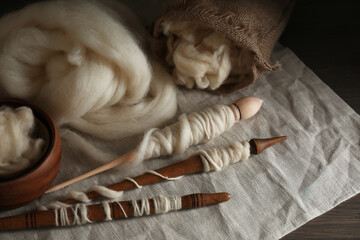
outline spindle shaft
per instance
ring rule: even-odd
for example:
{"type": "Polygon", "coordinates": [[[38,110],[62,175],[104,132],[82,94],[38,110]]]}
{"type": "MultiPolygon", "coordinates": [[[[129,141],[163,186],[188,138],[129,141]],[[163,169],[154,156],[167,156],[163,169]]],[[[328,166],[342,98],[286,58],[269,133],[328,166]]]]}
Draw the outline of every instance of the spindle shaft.
{"type": "MultiPolygon", "coordinates": [[[[29,229],[35,229],[45,227],[57,226],[61,221],[59,214],[55,214],[57,210],[48,210],[46,211],[40,211],[2,218],[0,220],[0,230],[2,231],[6,230],[29,229]]],[[[227,201],[231,198],[229,193],[196,193],[181,197],[181,209],[190,209],[203,207],[227,201]]],[[[135,212],[133,202],[131,201],[124,201],[120,202],[109,202],[110,216],[113,220],[130,217],[134,217],[135,212]]],[[[86,205],[87,218],[92,222],[105,221],[107,216],[103,204],[86,205]]],[[[74,206],[65,209],[68,219],[70,224],[63,224],[66,225],[76,225],[75,214],[80,214],[74,210],[74,206]]],[[[154,199],[149,199],[149,203],[150,215],[155,213],[154,199]]],[[[138,200],[136,203],[141,210],[143,201],[138,200]]]]}
{"type": "MultiPolygon", "coordinates": [[[[158,173],[165,177],[172,178],[203,172],[204,168],[202,161],[198,155],[195,155],[183,161],[155,170],[158,173]]],[[[267,148],[277,143],[285,140],[287,138],[284,136],[282,137],[277,137],[265,139],[253,139],[248,142],[252,143],[253,141],[254,144],[250,144],[250,152],[253,154],[259,154],[267,148]],[[263,144],[255,144],[260,140],[263,144]]],[[[149,173],[145,173],[133,178],[132,179],[141,186],[147,185],[164,181],[165,179],[159,176],[149,173]]],[[[125,180],[119,182],[106,187],[115,191],[123,191],[133,189],[137,187],[135,183],[125,179],[125,180]]],[[[85,194],[89,199],[93,199],[100,196],[97,192],[89,192],[85,194]]],[[[72,199],[68,199],[62,202],[69,204],[73,204],[79,201],[72,199]]]]}

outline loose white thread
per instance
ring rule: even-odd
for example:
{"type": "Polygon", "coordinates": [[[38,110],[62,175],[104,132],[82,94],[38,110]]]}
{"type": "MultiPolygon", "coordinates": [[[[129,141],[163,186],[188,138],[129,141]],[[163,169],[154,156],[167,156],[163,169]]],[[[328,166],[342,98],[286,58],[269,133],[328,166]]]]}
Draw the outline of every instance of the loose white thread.
{"type": "Polygon", "coordinates": [[[108,202],[104,202],[102,203],[104,210],[104,211],[106,218],[105,220],[108,221],[112,220],[111,216],[111,212],[110,207],[108,202]]]}
{"type": "Polygon", "coordinates": [[[204,168],[204,172],[214,171],[218,171],[231,163],[235,163],[239,161],[243,161],[249,158],[250,154],[250,144],[245,141],[243,142],[236,142],[228,146],[220,148],[215,148],[204,151],[200,151],[193,154],[194,155],[200,155],[204,168]]]}
{"type": "Polygon", "coordinates": [[[125,217],[128,218],[128,216],[122,206],[119,202],[115,202],[120,208],[122,211],[125,217]]]}
{"type": "Polygon", "coordinates": [[[111,213],[110,204],[115,203],[118,205],[122,212],[125,218],[128,218],[128,215],[126,213],[124,209],[120,203],[121,202],[114,201],[116,202],[104,202],[102,203],[103,205],[105,216],[105,220],[108,221],[112,220],[111,213]]]}
{"type": "Polygon", "coordinates": [[[153,170],[148,170],[146,171],[145,172],[145,173],[149,173],[160,177],[163,179],[170,181],[173,181],[181,179],[183,176],[176,177],[170,178],[172,177],[167,177],[153,170]]]}
{"type": "Polygon", "coordinates": [[[127,180],[133,183],[134,183],[137,188],[141,188],[143,187],[139,185],[134,179],[127,177],[124,179],[127,180]]]}

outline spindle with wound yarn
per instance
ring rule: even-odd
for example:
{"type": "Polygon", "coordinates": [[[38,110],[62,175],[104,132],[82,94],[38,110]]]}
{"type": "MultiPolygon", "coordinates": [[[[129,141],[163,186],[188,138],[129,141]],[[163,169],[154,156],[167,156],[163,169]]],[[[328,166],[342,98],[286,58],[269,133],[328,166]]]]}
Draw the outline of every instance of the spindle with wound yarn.
{"type": "Polygon", "coordinates": [[[71,184],[91,176],[110,169],[121,164],[132,161],[141,161],[145,159],[158,157],[162,155],[169,155],[175,153],[182,153],[190,146],[208,141],[218,136],[232,127],[237,121],[247,119],[255,115],[261,107],[262,100],[254,97],[244,97],[229,105],[216,105],[203,111],[180,115],[179,121],[161,130],[156,129],[152,129],[145,134],[143,140],[137,148],[123,155],[116,159],[80,176],[55,186],[45,192],[48,193],[58,190],[71,184]]]}
{"type": "Polygon", "coordinates": [[[180,196],[169,197],[159,196],[152,199],[147,199],[119,202],[117,201],[91,205],[79,204],[72,206],[67,206],[62,209],[54,211],[45,211],[28,213],[16,216],[5,217],[0,219],[0,230],[31,229],[35,229],[43,227],[56,226],[64,226],[77,225],[99,221],[107,221],[117,219],[132,217],[136,217],[153,214],[159,214],[182,209],[189,209],[202,207],[227,201],[231,198],[229,193],[215,193],[209,194],[201,193],[197,193],[179,197],[180,196]]]}
{"type": "Polygon", "coordinates": [[[67,200],[60,202],[54,202],[46,206],[41,208],[41,210],[56,209],[63,207],[62,204],[73,204],[78,202],[87,203],[100,196],[110,199],[119,199],[122,195],[123,191],[141,187],[147,185],[167,180],[176,180],[186,175],[203,172],[218,171],[230,164],[246,160],[250,154],[259,154],[269,147],[286,139],[286,136],[263,139],[252,139],[247,142],[236,142],[224,147],[221,147],[195,152],[192,156],[185,160],[153,171],[154,170],[147,171],[142,175],[132,178],[126,178],[119,182],[106,187],[100,186],[93,186],[86,193],[80,192],[70,192],[67,196],[67,200]]]}

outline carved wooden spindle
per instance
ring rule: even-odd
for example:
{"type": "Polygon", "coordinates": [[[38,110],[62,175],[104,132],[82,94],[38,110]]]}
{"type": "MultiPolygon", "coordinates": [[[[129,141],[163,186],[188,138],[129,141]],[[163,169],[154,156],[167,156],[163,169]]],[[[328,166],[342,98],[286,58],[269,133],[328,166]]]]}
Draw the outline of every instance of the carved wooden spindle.
{"type": "MultiPolygon", "coordinates": [[[[170,178],[175,178],[180,176],[203,172],[204,170],[203,164],[201,158],[197,155],[189,158],[185,160],[162,168],[155,170],[155,171],[163,176],[170,178]]],[[[279,142],[284,141],[287,137],[274,137],[276,138],[260,139],[253,139],[249,141],[251,146],[253,145],[254,147],[250,147],[250,152],[253,154],[259,154],[267,148],[279,142]],[[255,144],[261,141],[262,144],[255,144]],[[251,145],[251,141],[252,142],[256,143],[251,145]]],[[[149,173],[145,173],[133,178],[140,186],[143,186],[159,182],[165,181],[162,177],[149,173]]],[[[106,187],[110,189],[116,191],[123,191],[133,189],[138,187],[132,182],[127,180],[124,180],[106,187]]],[[[97,192],[90,192],[86,194],[89,199],[93,199],[100,196],[97,192]]],[[[73,199],[69,199],[62,202],[68,204],[72,204],[78,202],[73,199]]]]}
{"type": "MultiPolygon", "coordinates": [[[[137,148],[101,166],[86,173],[57,185],[49,189],[44,193],[50,193],[61,189],[74,183],[110,169],[128,162],[134,161],[136,159],[138,152],[137,148]]],[[[263,100],[253,97],[247,97],[239,99],[230,105],[229,106],[234,114],[235,120],[244,120],[249,118],[255,115],[259,110],[262,104],[263,100]]]]}
{"type": "MultiPolygon", "coordinates": [[[[43,211],[33,212],[15,216],[6,217],[0,219],[0,231],[6,230],[29,229],[34,229],[46,227],[56,226],[56,215],[54,210],[43,211]]],[[[190,209],[203,207],[227,201],[231,198],[229,193],[196,193],[180,197],[182,205],[180,209],[190,209]]],[[[116,203],[116,202],[109,203],[111,218],[115,220],[134,216],[134,208],[131,201],[124,201],[116,203]],[[121,204],[121,207],[117,204],[121,204]]],[[[102,204],[96,204],[92,205],[87,205],[87,217],[91,222],[106,221],[106,214],[102,204]]],[[[66,209],[70,223],[74,223],[74,211],[70,208],[66,209]]],[[[150,199],[149,203],[150,209],[150,214],[155,214],[154,200],[150,199]]],[[[141,201],[137,201],[138,206],[141,207],[141,201]]]]}

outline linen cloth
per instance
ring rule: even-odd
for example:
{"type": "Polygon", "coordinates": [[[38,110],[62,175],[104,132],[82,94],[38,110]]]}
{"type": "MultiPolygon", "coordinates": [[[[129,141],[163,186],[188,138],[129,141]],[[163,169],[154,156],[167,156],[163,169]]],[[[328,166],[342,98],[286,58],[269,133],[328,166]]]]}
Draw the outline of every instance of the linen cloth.
{"type": "MultiPolygon", "coordinates": [[[[255,96],[265,100],[261,109],[253,118],[238,123],[229,131],[209,143],[190,148],[185,154],[146,161],[137,167],[126,171],[119,167],[68,187],[64,190],[49,194],[23,207],[10,211],[0,212],[0,217],[24,213],[35,210],[38,205],[61,199],[71,190],[84,191],[93,184],[106,185],[121,181],[126,176],[132,177],[142,174],[145,170],[163,167],[181,160],[195,150],[225,145],[237,140],[246,140],[256,137],[266,138],[275,136],[288,135],[287,140],[268,149],[259,155],[252,155],[247,161],[231,165],[219,172],[196,174],[184,177],[177,181],[168,181],[125,192],[122,200],[148,198],[159,195],[184,195],[197,192],[230,192],[231,201],[214,206],[186,211],[172,212],[167,214],[62,228],[55,228],[26,231],[0,232],[0,239],[140,239],[277,239],[294,230],[313,218],[327,211],[349,198],[360,192],[360,117],[289,50],[278,45],[272,55],[272,62],[279,61],[282,66],[282,71],[266,73],[258,78],[255,83],[246,88],[229,95],[222,96],[203,91],[180,88],[178,92],[179,113],[197,111],[215,104],[228,104],[243,96],[255,96]]],[[[79,134],[71,129],[61,130],[63,150],[62,165],[54,184],[60,183],[92,169],[136,147],[143,136],[136,136],[116,141],[106,142],[79,134]],[[84,137],[94,144],[90,145],[84,141],[84,137]]],[[[142,19],[146,25],[160,16],[162,0],[131,1],[125,1],[142,19]]]]}
{"type": "MultiPolygon", "coordinates": [[[[35,209],[36,205],[48,203],[53,200],[62,199],[68,190],[85,190],[95,183],[105,185],[120,181],[125,176],[136,176],[148,169],[156,169],[178,161],[196,149],[204,149],[214,146],[225,145],[237,140],[246,140],[255,137],[269,137],[287,135],[287,140],[272,147],[257,156],[252,155],[247,161],[231,165],[219,172],[205,173],[186,176],[179,180],[160,183],[125,192],[123,200],[146,198],[158,195],[184,195],[197,192],[231,192],[231,201],[217,205],[188,211],[172,212],[167,214],[62,228],[44,229],[32,231],[4,232],[0,233],[0,239],[26,239],[31,235],[36,239],[207,239],[278,239],[315,217],[327,211],[349,198],[360,192],[360,153],[359,149],[360,137],[360,117],[289,50],[278,45],[271,57],[280,61],[283,70],[262,75],[256,82],[247,88],[227,96],[218,96],[205,91],[180,89],[178,93],[179,112],[197,111],[217,103],[228,104],[243,96],[255,96],[265,100],[261,109],[253,118],[238,123],[228,132],[208,143],[190,149],[185,154],[169,158],[165,157],[146,161],[126,175],[118,168],[72,185],[66,189],[48,195],[19,209],[0,213],[1,217],[22,213],[35,209]]],[[[78,135],[70,130],[62,131],[63,154],[61,170],[54,183],[59,183],[87,171],[116,156],[122,154],[135,147],[141,141],[141,135],[115,142],[102,142],[92,139],[98,144],[96,148],[80,148],[78,135]]]]}

